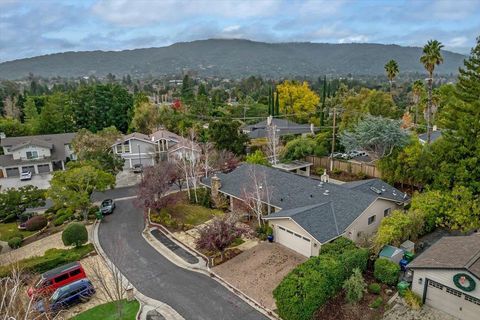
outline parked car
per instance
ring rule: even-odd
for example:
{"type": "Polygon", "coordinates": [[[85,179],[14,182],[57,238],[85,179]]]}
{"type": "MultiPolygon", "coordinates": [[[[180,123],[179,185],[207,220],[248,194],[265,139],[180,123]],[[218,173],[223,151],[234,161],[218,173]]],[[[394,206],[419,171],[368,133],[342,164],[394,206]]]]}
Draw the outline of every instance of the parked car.
{"type": "Polygon", "coordinates": [[[63,309],[66,309],[75,304],[80,302],[84,302],[88,301],[93,294],[95,294],[95,289],[89,279],[85,278],[76,281],[57,289],[52,295],[49,299],[42,300],[36,301],[35,308],[37,311],[42,313],[47,311],[50,312],[55,313],[63,309]]]}
{"type": "Polygon", "coordinates": [[[25,171],[20,174],[20,180],[23,181],[31,180],[32,176],[32,173],[29,171],[25,171]]]}
{"type": "Polygon", "coordinates": [[[331,154],[331,157],[334,158],[341,158],[342,154],[343,153],[337,152],[335,152],[331,154]]]}
{"type": "Polygon", "coordinates": [[[101,213],[105,215],[113,213],[113,211],[115,208],[115,202],[111,199],[107,199],[103,200],[100,206],[101,213]]]}
{"type": "Polygon", "coordinates": [[[132,171],[135,173],[142,173],[143,171],[143,165],[141,164],[134,164],[132,168],[132,171]]]}
{"type": "Polygon", "coordinates": [[[349,154],[347,153],[342,153],[340,157],[345,160],[347,160],[351,158],[349,154]]]}
{"type": "Polygon", "coordinates": [[[27,292],[30,297],[35,296],[47,296],[59,288],[73,282],[87,277],[85,272],[82,266],[79,262],[73,262],[59,267],[55,268],[44,273],[40,277],[40,279],[34,287],[30,287],[27,292]]]}

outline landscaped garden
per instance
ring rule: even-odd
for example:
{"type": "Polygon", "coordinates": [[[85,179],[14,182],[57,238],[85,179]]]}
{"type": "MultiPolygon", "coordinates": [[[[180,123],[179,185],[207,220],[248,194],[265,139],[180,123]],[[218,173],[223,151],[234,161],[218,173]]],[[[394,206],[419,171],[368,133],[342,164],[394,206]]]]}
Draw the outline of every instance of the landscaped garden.
{"type": "Polygon", "coordinates": [[[121,306],[122,308],[120,313],[121,315],[119,318],[116,302],[111,302],[99,305],[81,313],[70,319],[73,320],[132,320],[136,319],[136,315],[140,307],[139,302],[135,300],[129,301],[123,300],[121,306]]]}
{"type": "Polygon", "coordinates": [[[21,230],[18,229],[18,224],[15,222],[11,222],[9,223],[0,223],[0,240],[3,241],[7,241],[12,238],[15,237],[27,238],[28,236],[35,233],[35,231],[21,230]]]}

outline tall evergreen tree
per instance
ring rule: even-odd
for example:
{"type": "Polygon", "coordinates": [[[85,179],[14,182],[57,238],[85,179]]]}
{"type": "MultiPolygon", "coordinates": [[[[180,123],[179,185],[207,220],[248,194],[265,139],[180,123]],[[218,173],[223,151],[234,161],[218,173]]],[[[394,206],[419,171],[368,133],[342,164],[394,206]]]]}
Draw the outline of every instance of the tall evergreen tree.
{"type": "Polygon", "coordinates": [[[33,97],[29,96],[26,100],[24,108],[24,122],[30,134],[34,135],[38,133],[39,129],[39,115],[38,110],[33,97]]]}
{"type": "Polygon", "coordinates": [[[322,97],[321,108],[319,118],[320,116],[320,125],[321,127],[324,126],[324,115],[326,103],[326,99],[327,83],[326,76],[325,74],[323,81],[322,97]]]}
{"type": "Polygon", "coordinates": [[[280,104],[279,102],[280,98],[278,90],[276,90],[275,95],[275,107],[274,105],[275,110],[275,114],[278,115],[280,114],[280,104]]]}

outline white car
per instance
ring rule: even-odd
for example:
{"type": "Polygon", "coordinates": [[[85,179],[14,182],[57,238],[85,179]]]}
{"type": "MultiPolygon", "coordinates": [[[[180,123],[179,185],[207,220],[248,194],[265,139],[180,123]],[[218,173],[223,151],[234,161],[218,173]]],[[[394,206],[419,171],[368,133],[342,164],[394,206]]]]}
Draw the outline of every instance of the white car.
{"type": "Polygon", "coordinates": [[[23,181],[31,180],[32,176],[32,173],[29,171],[24,171],[26,172],[22,172],[20,176],[20,180],[23,181]]]}

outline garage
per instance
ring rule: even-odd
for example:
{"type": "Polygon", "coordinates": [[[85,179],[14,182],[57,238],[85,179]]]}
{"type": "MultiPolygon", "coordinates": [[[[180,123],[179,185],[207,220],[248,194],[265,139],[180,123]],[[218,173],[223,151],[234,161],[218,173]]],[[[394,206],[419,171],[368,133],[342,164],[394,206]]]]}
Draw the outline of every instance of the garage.
{"type": "Polygon", "coordinates": [[[152,159],[150,158],[143,158],[139,159],[137,158],[133,158],[135,159],[131,159],[131,163],[132,167],[136,164],[141,164],[145,167],[150,166],[152,166],[152,159]]]}
{"type": "Polygon", "coordinates": [[[19,175],[19,171],[18,167],[13,167],[15,168],[6,168],[6,173],[7,177],[18,177],[19,175]]]}
{"type": "Polygon", "coordinates": [[[48,173],[50,172],[50,168],[49,164],[39,164],[38,166],[37,164],[38,172],[41,173],[48,173]]]}
{"type": "Polygon", "coordinates": [[[310,239],[305,237],[300,234],[279,225],[276,225],[276,242],[277,242],[305,256],[310,257],[311,255],[311,243],[310,239]]]}
{"type": "Polygon", "coordinates": [[[464,320],[471,320],[478,319],[478,314],[480,311],[480,300],[449,287],[443,285],[433,280],[428,280],[428,284],[426,290],[425,304],[449,314],[464,320]]]}
{"type": "Polygon", "coordinates": [[[22,168],[22,172],[26,172],[28,171],[32,173],[33,174],[35,174],[35,169],[33,165],[31,166],[23,166],[22,168]]]}

